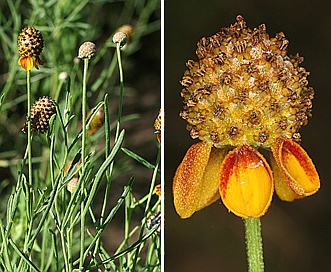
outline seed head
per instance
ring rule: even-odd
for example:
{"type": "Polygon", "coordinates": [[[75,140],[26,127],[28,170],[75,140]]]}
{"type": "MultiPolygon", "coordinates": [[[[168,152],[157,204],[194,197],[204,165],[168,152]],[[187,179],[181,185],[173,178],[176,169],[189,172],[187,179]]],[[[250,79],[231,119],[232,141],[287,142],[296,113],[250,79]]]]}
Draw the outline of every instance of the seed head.
{"type": "MultiPolygon", "coordinates": [[[[31,124],[32,131],[39,133],[45,133],[48,129],[49,125],[49,121],[52,115],[56,113],[56,109],[54,104],[54,100],[52,98],[45,96],[43,96],[36,101],[31,108],[30,112],[31,124]]],[[[25,132],[27,131],[27,120],[22,131],[25,132]]]]}
{"type": "Polygon", "coordinates": [[[246,143],[252,146],[268,148],[280,137],[291,139],[297,142],[300,138],[299,129],[302,125],[306,125],[311,114],[312,102],[314,94],[313,88],[308,87],[307,77],[309,73],[304,68],[299,66],[304,59],[298,55],[292,56],[287,56],[288,41],[282,31],[270,39],[264,24],[252,30],[248,28],[242,16],[238,15],[236,23],[229,27],[223,28],[213,36],[201,39],[198,43],[196,53],[198,61],[189,60],[186,65],[187,69],[181,81],[183,88],[181,94],[184,101],[184,109],[179,115],[189,123],[187,127],[192,137],[212,143],[215,147],[234,146],[246,143]]]}
{"type": "Polygon", "coordinates": [[[43,38],[39,30],[38,30],[33,27],[24,27],[18,37],[18,49],[20,56],[26,57],[27,56],[36,57],[40,55],[43,49],[44,43],[43,38]]]}
{"type": "Polygon", "coordinates": [[[93,42],[85,42],[79,47],[78,58],[83,59],[88,58],[89,60],[93,58],[95,55],[97,51],[96,46],[93,42]]]}
{"type": "Polygon", "coordinates": [[[33,27],[25,27],[21,32],[18,37],[18,50],[20,57],[18,63],[21,67],[27,71],[31,70],[34,64],[36,69],[39,69],[38,65],[43,65],[43,63],[39,57],[43,49],[44,44],[42,36],[39,30],[37,30],[33,27]]]}

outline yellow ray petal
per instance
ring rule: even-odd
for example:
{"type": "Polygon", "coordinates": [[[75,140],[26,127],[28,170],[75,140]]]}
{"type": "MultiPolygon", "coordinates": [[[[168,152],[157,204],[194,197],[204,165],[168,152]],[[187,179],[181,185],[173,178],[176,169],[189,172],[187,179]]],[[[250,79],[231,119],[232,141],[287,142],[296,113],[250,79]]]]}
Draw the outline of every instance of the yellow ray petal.
{"type": "Polygon", "coordinates": [[[276,162],[286,182],[288,187],[296,194],[303,197],[311,195],[317,192],[320,187],[320,182],[318,174],[314,165],[312,161],[308,155],[302,147],[293,141],[289,140],[290,139],[278,138],[272,148],[272,152],[276,162]]]}
{"type": "Polygon", "coordinates": [[[177,212],[181,218],[187,218],[191,216],[196,210],[196,203],[197,193],[199,190],[201,180],[203,176],[204,171],[208,161],[211,150],[211,145],[204,142],[200,142],[191,146],[188,150],[183,159],[181,163],[177,169],[173,181],[173,188],[174,202],[175,208],[177,212]]]}
{"type": "Polygon", "coordinates": [[[212,149],[211,145],[205,142],[199,142],[199,143],[192,145],[187,152],[183,160],[177,169],[173,182],[173,187],[174,203],[177,213],[183,218],[188,218],[195,212],[211,204],[219,198],[218,188],[219,184],[219,171],[221,163],[227,151],[214,148],[212,149]]]}
{"type": "Polygon", "coordinates": [[[33,65],[33,60],[31,56],[27,56],[23,57],[20,57],[18,61],[18,63],[24,70],[28,71],[32,69],[33,65]]]}
{"type": "Polygon", "coordinates": [[[273,156],[270,156],[270,161],[274,179],[275,185],[275,189],[276,193],[281,200],[286,201],[292,201],[296,199],[303,198],[292,190],[288,185],[285,177],[282,173],[277,164],[276,161],[273,156]]]}
{"type": "Polygon", "coordinates": [[[223,203],[234,214],[243,218],[254,217],[260,217],[264,215],[269,207],[271,202],[274,188],[272,173],[270,167],[265,159],[258,151],[246,144],[244,144],[231,151],[224,159],[221,167],[220,178],[220,192],[223,203]]]}
{"type": "Polygon", "coordinates": [[[200,188],[200,192],[198,192],[199,197],[197,198],[196,209],[197,211],[203,208],[208,206],[220,198],[219,189],[219,177],[220,169],[222,162],[224,158],[228,152],[228,149],[221,149],[213,147],[211,151],[210,156],[201,181],[200,188]]]}

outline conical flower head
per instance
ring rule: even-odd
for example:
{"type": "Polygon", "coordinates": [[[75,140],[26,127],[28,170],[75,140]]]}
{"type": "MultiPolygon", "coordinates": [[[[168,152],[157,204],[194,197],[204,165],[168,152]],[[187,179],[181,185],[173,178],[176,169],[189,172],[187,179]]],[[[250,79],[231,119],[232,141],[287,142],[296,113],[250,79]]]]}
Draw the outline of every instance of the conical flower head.
{"type": "Polygon", "coordinates": [[[18,37],[18,49],[20,56],[28,56],[35,57],[40,55],[43,49],[44,45],[43,37],[42,36],[39,30],[38,30],[33,27],[25,27],[21,32],[18,37]]]}
{"type": "MultiPolygon", "coordinates": [[[[44,133],[48,130],[50,117],[51,118],[56,112],[56,108],[53,102],[55,101],[51,98],[46,96],[43,96],[36,101],[31,108],[30,112],[31,124],[32,131],[39,133],[44,133]]],[[[26,123],[23,129],[23,133],[27,131],[27,120],[26,123]]]]}
{"type": "Polygon", "coordinates": [[[300,139],[299,129],[302,125],[306,125],[311,114],[312,102],[314,91],[308,84],[307,77],[309,73],[300,64],[304,59],[298,55],[287,56],[288,41],[282,31],[273,38],[269,38],[264,24],[252,30],[248,28],[242,16],[238,15],[236,23],[221,30],[211,37],[203,38],[198,42],[196,51],[197,61],[189,60],[181,83],[184,108],[180,114],[188,123],[187,128],[190,132],[192,138],[198,138],[202,141],[191,146],[176,171],[173,182],[174,205],[178,214],[183,218],[188,218],[195,212],[211,204],[220,197],[228,210],[243,218],[264,216],[270,205],[274,189],[282,200],[291,201],[315,194],[320,188],[319,176],[313,163],[307,153],[298,143],[300,139]],[[257,148],[261,148],[271,151],[271,168],[257,148]]]}
{"type": "Polygon", "coordinates": [[[299,127],[307,124],[311,109],[314,92],[312,88],[307,86],[308,82],[306,78],[309,73],[304,68],[299,66],[304,59],[298,55],[287,56],[288,41],[283,33],[279,33],[273,38],[269,38],[264,23],[253,30],[247,27],[243,18],[239,15],[236,23],[229,27],[223,28],[213,36],[201,39],[198,43],[196,53],[199,61],[189,60],[186,65],[188,69],[185,73],[181,83],[184,88],[181,93],[184,101],[184,109],[181,113],[181,117],[189,123],[188,128],[192,137],[212,143],[215,147],[234,146],[245,143],[255,147],[270,148],[277,138],[282,137],[296,141],[300,141],[299,127]]]}
{"type": "Polygon", "coordinates": [[[25,27],[21,32],[18,37],[18,50],[20,57],[18,63],[21,67],[27,71],[31,70],[34,64],[36,69],[39,69],[38,65],[43,65],[43,63],[40,59],[39,56],[43,50],[44,44],[43,38],[39,30],[38,30],[33,27],[25,27]]]}

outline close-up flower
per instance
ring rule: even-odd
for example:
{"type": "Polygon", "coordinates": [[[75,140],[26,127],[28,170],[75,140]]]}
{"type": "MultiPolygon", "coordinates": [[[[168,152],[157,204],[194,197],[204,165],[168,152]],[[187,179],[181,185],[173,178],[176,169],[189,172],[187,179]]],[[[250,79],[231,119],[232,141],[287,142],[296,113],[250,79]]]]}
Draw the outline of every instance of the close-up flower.
{"type": "Polygon", "coordinates": [[[28,71],[32,69],[33,65],[37,69],[39,69],[38,65],[43,65],[43,63],[40,59],[40,55],[43,49],[44,45],[43,38],[39,30],[38,30],[33,27],[24,27],[18,37],[18,50],[20,57],[18,63],[22,68],[28,71]]]}
{"type": "Polygon", "coordinates": [[[198,61],[190,60],[186,63],[187,68],[181,82],[183,88],[181,94],[184,105],[180,115],[188,123],[187,128],[192,138],[201,140],[191,146],[177,169],[173,182],[174,205],[181,218],[188,218],[195,212],[211,204],[221,198],[223,203],[229,211],[242,218],[262,217],[271,205],[274,189],[281,200],[290,201],[312,195],[320,188],[319,176],[312,161],[304,149],[300,146],[301,136],[298,131],[302,126],[306,125],[311,114],[314,91],[308,84],[306,69],[300,65],[304,59],[298,54],[291,56],[287,55],[288,41],[282,31],[271,38],[266,31],[266,26],[262,24],[252,30],[247,26],[242,16],[238,15],[234,24],[223,28],[213,36],[198,41],[196,53],[198,61]],[[263,149],[270,153],[270,165],[258,149],[263,149]]]}

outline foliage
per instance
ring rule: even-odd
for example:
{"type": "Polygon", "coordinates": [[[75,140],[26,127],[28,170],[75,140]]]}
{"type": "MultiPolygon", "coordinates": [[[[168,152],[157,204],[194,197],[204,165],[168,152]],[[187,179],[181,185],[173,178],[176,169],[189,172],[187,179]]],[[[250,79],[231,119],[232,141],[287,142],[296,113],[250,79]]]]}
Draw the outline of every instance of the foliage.
{"type": "MultiPolygon", "coordinates": [[[[99,1],[75,0],[54,1],[32,0],[28,2],[10,0],[0,4],[0,39],[1,43],[0,58],[2,65],[0,69],[0,156],[1,176],[0,191],[2,198],[0,209],[0,271],[70,271],[79,268],[83,271],[160,271],[160,238],[155,231],[158,226],[147,228],[146,223],[149,216],[160,211],[160,198],[153,193],[159,176],[160,148],[153,134],[153,123],[145,124],[150,127],[149,141],[143,143],[148,150],[155,150],[145,159],[134,150],[142,151],[134,144],[131,127],[141,120],[139,107],[134,107],[135,112],[126,109],[126,100],[138,101],[139,91],[135,85],[133,72],[139,63],[139,57],[146,56],[146,41],[150,40],[154,42],[159,38],[160,22],[160,2],[156,0],[99,1]],[[27,111],[27,74],[18,64],[17,37],[22,28],[27,25],[36,27],[43,35],[45,46],[40,58],[46,63],[39,70],[31,69],[31,96],[34,101],[45,95],[52,97],[56,102],[56,114],[50,119],[50,127],[46,135],[32,134],[32,181],[30,185],[28,176],[27,135],[21,132],[27,111]],[[98,51],[96,57],[90,62],[87,74],[87,102],[85,106],[93,111],[86,121],[81,119],[82,103],[83,62],[76,57],[79,45],[92,39],[97,45],[98,51]],[[82,125],[87,127],[102,106],[105,112],[105,125],[93,135],[88,135],[84,147],[86,156],[81,164],[82,136],[82,125]],[[133,24],[134,32],[129,42],[120,52],[112,41],[113,35],[122,24],[133,24]],[[67,189],[67,184],[76,178],[79,182],[72,194],[67,189]],[[128,76],[128,80],[119,79],[119,72],[128,76]],[[82,217],[85,228],[81,231],[82,217]],[[142,186],[139,179],[145,179],[142,186]],[[148,162],[154,157],[155,163],[148,162]]],[[[159,50],[150,51],[150,59],[159,64],[159,50]]],[[[159,105],[154,105],[148,109],[157,116],[159,105]]],[[[160,82],[154,73],[150,81],[160,82]]]]}

